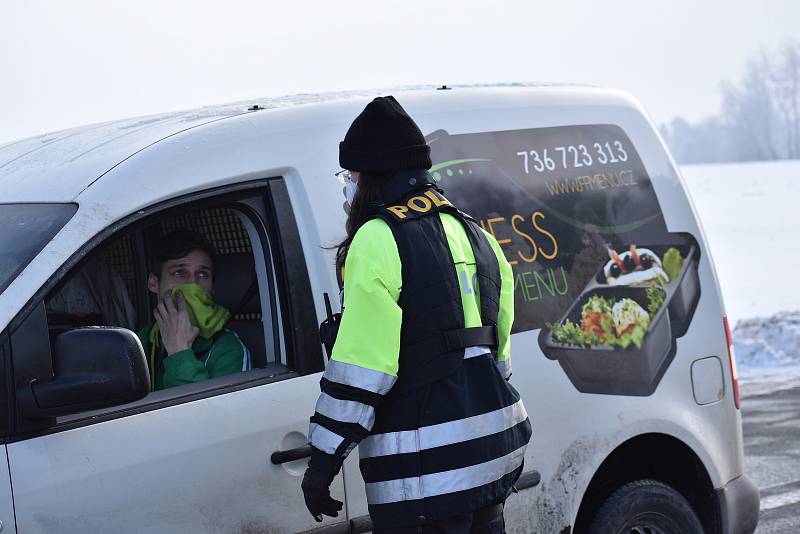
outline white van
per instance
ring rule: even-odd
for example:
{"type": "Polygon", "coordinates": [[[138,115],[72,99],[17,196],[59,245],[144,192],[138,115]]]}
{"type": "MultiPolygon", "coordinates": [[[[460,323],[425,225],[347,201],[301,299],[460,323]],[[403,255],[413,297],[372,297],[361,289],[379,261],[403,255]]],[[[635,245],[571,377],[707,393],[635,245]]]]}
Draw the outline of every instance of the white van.
{"type": "MultiPolygon", "coordinates": [[[[345,512],[318,525],[306,510],[299,485],[308,453],[307,432],[325,362],[317,325],[326,318],[325,296],[339,308],[333,246],[343,237],[345,218],[341,185],[335,179],[339,140],[372,95],[339,94],[277,99],[101,124],[36,137],[0,146],[0,425],[8,466],[0,474],[0,517],[3,532],[222,532],[226,533],[367,532],[370,526],[356,452],[333,483],[333,496],[346,502],[345,512]],[[202,232],[216,246],[215,297],[234,313],[230,326],[251,350],[251,370],[150,393],[144,354],[132,331],[152,320],[146,281],[152,240],[177,227],[202,232]]],[[[535,430],[518,488],[505,505],[509,533],[698,532],[685,518],[691,509],[706,533],[752,533],[758,518],[758,491],[745,475],[737,377],[723,304],[706,241],[673,160],[640,105],[623,93],[587,87],[519,86],[396,91],[396,97],[420,126],[432,148],[433,174],[449,199],[497,237],[517,277],[512,381],[521,393],[535,430]]]]}

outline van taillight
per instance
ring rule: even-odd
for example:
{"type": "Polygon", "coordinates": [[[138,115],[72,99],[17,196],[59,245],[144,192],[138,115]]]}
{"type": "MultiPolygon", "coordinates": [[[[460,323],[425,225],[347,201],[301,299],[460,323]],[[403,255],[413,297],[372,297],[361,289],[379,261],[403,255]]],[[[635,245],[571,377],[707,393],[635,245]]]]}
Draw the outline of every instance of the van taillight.
{"type": "Polygon", "coordinates": [[[740,396],[738,378],[738,373],[736,365],[734,349],[732,337],[727,316],[723,316],[723,321],[727,344],[733,387],[734,400],[736,409],[740,409],[740,396]]]}

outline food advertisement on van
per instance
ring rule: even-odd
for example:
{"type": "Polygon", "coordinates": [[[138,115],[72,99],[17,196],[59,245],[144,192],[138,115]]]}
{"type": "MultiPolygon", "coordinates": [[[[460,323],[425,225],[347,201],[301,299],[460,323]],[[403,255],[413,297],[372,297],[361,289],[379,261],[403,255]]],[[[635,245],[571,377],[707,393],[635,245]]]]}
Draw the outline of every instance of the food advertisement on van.
{"type": "Polygon", "coordinates": [[[557,361],[580,392],[622,395],[651,395],[675,355],[676,339],[687,332],[700,294],[698,272],[699,249],[691,235],[668,232],[655,191],[635,147],[621,128],[613,125],[585,125],[452,135],[441,129],[426,136],[432,150],[433,176],[453,204],[476,219],[497,240],[513,268],[515,291],[515,332],[539,329],[539,345],[546,358],[557,361]]]}

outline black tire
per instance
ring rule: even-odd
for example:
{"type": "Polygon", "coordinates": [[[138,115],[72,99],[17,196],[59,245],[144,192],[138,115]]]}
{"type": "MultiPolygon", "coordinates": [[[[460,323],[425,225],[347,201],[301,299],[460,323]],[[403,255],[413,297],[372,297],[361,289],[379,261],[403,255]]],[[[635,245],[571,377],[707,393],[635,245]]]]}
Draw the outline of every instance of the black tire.
{"type": "Polygon", "coordinates": [[[595,517],[589,530],[589,534],[703,534],[702,524],[686,499],[670,486],[659,481],[645,479],[628,483],[618,489],[602,504],[595,517]]]}

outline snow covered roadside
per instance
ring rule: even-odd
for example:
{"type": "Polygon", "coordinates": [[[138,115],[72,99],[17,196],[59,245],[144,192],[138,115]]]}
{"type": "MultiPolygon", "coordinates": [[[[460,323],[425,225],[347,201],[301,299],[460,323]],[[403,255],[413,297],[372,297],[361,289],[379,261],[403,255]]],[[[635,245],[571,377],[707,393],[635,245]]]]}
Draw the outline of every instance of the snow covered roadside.
{"type": "Polygon", "coordinates": [[[744,395],[757,395],[800,386],[800,311],[780,312],[765,318],[753,318],[739,321],[733,331],[734,346],[741,384],[744,395]]]}
{"type": "Polygon", "coordinates": [[[743,369],[748,368],[777,369],[792,367],[800,367],[800,311],[793,312],[780,312],[770,317],[764,318],[756,318],[739,321],[733,332],[734,342],[738,366],[743,369]]]}

